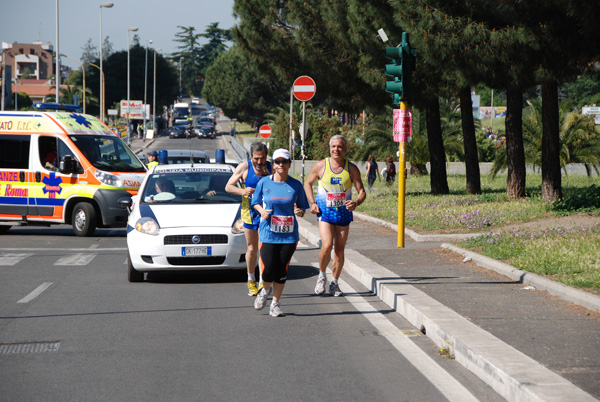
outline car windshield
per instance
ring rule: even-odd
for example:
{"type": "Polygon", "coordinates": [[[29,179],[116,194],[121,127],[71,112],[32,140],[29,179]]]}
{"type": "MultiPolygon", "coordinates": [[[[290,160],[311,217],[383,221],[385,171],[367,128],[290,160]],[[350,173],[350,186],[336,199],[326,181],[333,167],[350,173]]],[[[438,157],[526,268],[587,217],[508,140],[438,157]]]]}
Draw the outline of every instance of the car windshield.
{"type": "Polygon", "coordinates": [[[176,118],[187,118],[189,114],[189,113],[186,107],[185,109],[181,108],[182,109],[175,109],[173,113],[173,117],[176,118]]]}
{"type": "Polygon", "coordinates": [[[216,168],[211,170],[188,168],[176,173],[172,172],[160,172],[153,174],[148,178],[141,197],[141,204],[156,204],[160,203],[177,204],[198,204],[241,203],[242,196],[228,193],[225,190],[225,186],[233,172],[223,168],[216,168]]]}
{"type": "Polygon", "coordinates": [[[80,150],[91,164],[95,167],[102,170],[112,172],[145,172],[146,170],[140,161],[136,158],[134,154],[118,137],[94,135],[73,135],[69,137],[80,150]]]}

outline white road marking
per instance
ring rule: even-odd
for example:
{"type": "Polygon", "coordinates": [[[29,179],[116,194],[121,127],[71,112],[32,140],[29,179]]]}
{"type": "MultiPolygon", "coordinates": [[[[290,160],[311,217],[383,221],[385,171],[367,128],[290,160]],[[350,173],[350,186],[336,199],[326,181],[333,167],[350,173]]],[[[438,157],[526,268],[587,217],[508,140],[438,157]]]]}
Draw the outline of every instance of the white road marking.
{"type": "Polygon", "coordinates": [[[0,266],[11,266],[15,265],[22,260],[34,254],[30,253],[8,253],[6,254],[1,254],[0,257],[0,266]]]}
{"type": "MultiPolygon", "coordinates": [[[[344,288],[355,294],[344,296],[357,310],[364,313],[369,313],[363,315],[378,331],[380,335],[385,337],[409,362],[433,384],[449,401],[455,401],[459,402],[468,401],[479,401],[474,395],[453,377],[425,352],[412,342],[409,337],[400,331],[382,314],[376,309],[371,306],[351,285],[339,278],[340,285],[344,288]]],[[[318,269],[318,263],[311,264],[318,269]]],[[[331,275],[331,271],[328,267],[328,275],[331,275]]]]}
{"type": "MultiPolygon", "coordinates": [[[[83,252],[91,250],[88,248],[37,248],[36,246],[35,251],[55,251],[59,252],[64,251],[83,252]]],[[[112,248],[100,248],[94,249],[100,251],[126,251],[127,247],[116,247],[112,248]]],[[[30,251],[33,249],[30,247],[28,248],[0,248],[0,252],[7,251],[30,251]]]]}
{"type": "Polygon", "coordinates": [[[96,256],[96,254],[90,254],[78,253],[63,257],[57,260],[53,265],[58,266],[69,266],[74,265],[78,266],[85,265],[89,264],[96,256]]]}
{"type": "Polygon", "coordinates": [[[27,303],[39,296],[39,295],[47,289],[52,285],[52,282],[45,282],[25,297],[16,302],[19,303],[27,303]]]}

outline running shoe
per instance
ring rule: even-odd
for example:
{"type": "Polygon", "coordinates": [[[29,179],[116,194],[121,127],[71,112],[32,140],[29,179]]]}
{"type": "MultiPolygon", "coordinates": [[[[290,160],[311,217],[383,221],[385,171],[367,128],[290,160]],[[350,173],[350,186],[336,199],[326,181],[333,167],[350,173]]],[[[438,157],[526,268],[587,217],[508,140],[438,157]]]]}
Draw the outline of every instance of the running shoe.
{"type": "Polygon", "coordinates": [[[248,286],[248,296],[257,296],[257,295],[260,290],[261,289],[257,289],[256,282],[255,280],[248,280],[247,284],[248,286]]]}
{"type": "Polygon", "coordinates": [[[254,306],[256,310],[260,310],[263,309],[267,299],[268,295],[268,293],[265,293],[264,290],[259,293],[258,294],[255,300],[254,305],[254,306]]]}
{"type": "Polygon", "coordinates": [[[337,282],[331,282],[329,288],[329,292],[332,296],[336,297],[343,296],[343,292],[341,291],[337,282]]]}
{"type": "Polygon", "coordinates": [[[279,303],[272,303],[270,307],[270,313],[269,311],[270,316],[275,317],[282,317],[286,315],[281,311],[279,303]]]}
{"type": "Polygon", "coordinates": [[[324,294],[325,291],[326,279],[325,277],[319,277],[316,284],[315,288],[315,292],[317,295],[321,295],[324,294]]]}
{"type": "Polygon", "coordinates": [[[260,292],[263,288],[263,282],[261,281],[260,280],[258,288],[258,292],[260,292]]]}

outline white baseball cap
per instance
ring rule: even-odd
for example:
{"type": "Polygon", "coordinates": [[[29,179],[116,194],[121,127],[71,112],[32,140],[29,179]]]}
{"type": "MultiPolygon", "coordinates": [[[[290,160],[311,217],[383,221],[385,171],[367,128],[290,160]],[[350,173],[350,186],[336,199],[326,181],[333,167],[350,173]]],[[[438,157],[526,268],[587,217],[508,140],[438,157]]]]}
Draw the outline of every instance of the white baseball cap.
{"type": "Polygon", "coordinates": [[[289,150],[281,148],[276,150],[275,150],[274,154],[273,152],[272,160],[275,160],[279,158],[283,158],[289,160],[290,158],[289,150]]]}

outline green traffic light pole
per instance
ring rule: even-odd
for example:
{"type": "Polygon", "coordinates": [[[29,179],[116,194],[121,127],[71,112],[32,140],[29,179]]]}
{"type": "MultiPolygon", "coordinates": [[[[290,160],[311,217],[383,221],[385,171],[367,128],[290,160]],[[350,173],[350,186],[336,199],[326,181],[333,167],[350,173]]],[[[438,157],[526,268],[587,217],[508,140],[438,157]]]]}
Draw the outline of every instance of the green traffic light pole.
{"type": "MultiPolygon", "coordinates": [[[[401,44],[397,47],[390,47],[386,48],[386,57],[392,60],[392,64],[386,64],[385,69],[386,75],[394,79],[390,81],[386,81],[386,92],[393,93],[393,103],[399,105],[401,110],[408,110],[410,83],[412,68],[416,54],[416,49],[410,47],[408,40],[408,33],[403,32],[401,44]]],[[[405,200],[406,178],[406,133],[411,131],[410,123],[406,124],[408,117],[408,112],[400,114],[400,120],[399,157],[398,182],[398,248],[404,248],[405,233],[405,200]]]]}

